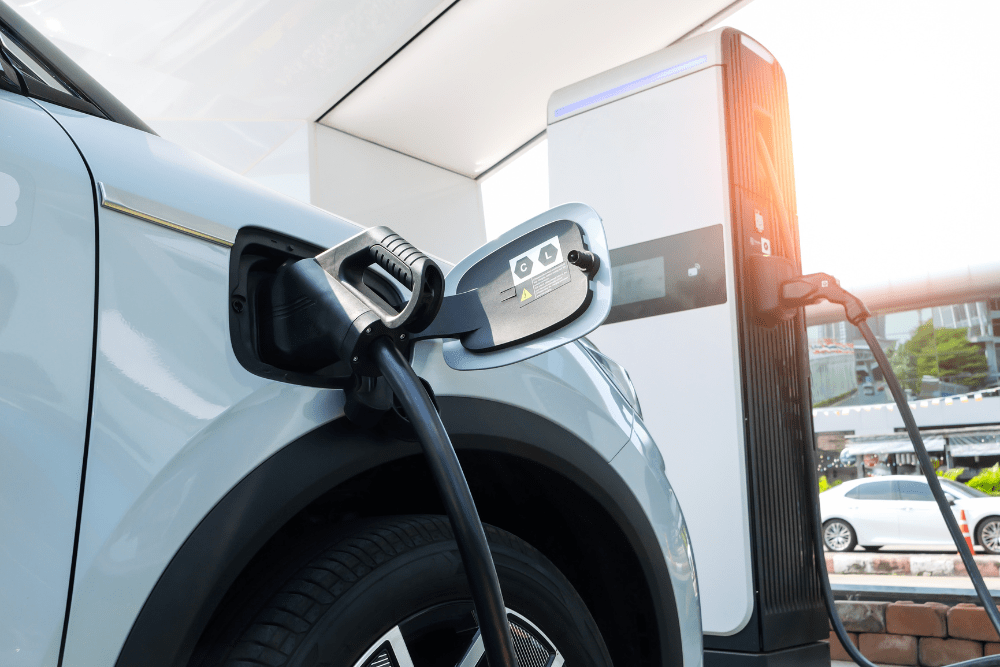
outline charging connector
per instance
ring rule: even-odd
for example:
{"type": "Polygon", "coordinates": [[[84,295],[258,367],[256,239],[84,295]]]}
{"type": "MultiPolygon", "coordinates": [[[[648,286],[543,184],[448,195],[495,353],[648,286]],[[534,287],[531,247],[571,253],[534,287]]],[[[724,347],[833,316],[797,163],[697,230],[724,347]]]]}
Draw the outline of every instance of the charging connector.
{"type": "Polygon", "coordinates": [[[824,300],[842,305],[845,309],[848,321],[857,326],[872,316],[861,300],[843,289],[836,278],[826,273],[817,273],[797,277],[781,284],[780,301],[785,308],[798,308],[824,300]]]}
{"type": "MultiPolygon", "coordinates": [[[[347,393],[344,415],[361,426],[373,426],[393,406],[393,396],[400,402],[420,442],[454,532],[465,569],[488,662],[499,667],[517,667],[516,654],[497,573],[476,506],[459,461],[429,391],[412,370],[405,355],[416,335],[426,331],[437,317],[444,299],[444,276],[437,264],[388,228],[378,227],[367,230],[316,256],[283,263],[261,290],[260,339],[275,360],[292,369],[323,368],[343,361],[352,374],[343,380],[347,393]],[[394,287],[379,276],[386,275],[410,293],[408,301],[397,300],[394,287]],[[385,274],[371,274],[377,265],[385,274]]],[[[451,323],[462,332],[474,327],[456,315],[451,323]]]]}

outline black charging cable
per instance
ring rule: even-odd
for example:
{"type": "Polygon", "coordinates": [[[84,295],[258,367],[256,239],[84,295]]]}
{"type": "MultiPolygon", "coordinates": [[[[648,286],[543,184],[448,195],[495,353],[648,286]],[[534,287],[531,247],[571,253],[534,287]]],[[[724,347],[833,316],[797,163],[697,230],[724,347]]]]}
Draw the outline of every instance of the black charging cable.
{"type": "MultiPolygon", "coordinates": [[[[445,276],[435,262],[388,228],[374,226],[315,256],[284,264],[266,286],[269,315],[262,319],[263,338],[272,342],[276,359],[306,367],[325,366],[339,360],[351,366],[352,386],[344,414],[363,423],[385,411],[384,396],[374,386],[374,377],[383,376],[404,410],[420,442],[447,513],[466,572],[487,660],[494,667],[518,667],[511,632],[493,559],[469,486],[449,437],[428,392],[397,347],[410,343],[415,335],[427,330],[442,308],[445,276]],[[376,263],[393,280],[410,291],[410,298],[397,309],[365,277],[376,263]]],[[[464,324],[462,317],[452,324],[464,324]]]]}
{"type": "MultiPolygon", "coordinates": [[[[860,330],[880,368],[900,413],[925,477],[980,600],[994,628],[1000,635],[1000,616],[956,520],[935,472],[903,390],[885,354],[866,321],[870,314],[861,301],[841,288],[833,277],[826,274],[812,274],[781,285],[783,301],[790,307],[797,307],[823,299],[844,305],[850,321],[860,330]]],[[[818,491],[818,482],[815,466],[810,464],[809,469],[814,526],[814,539],[817,557],[816,564],[821,579],[825,602],[830,620],[836,634],[845,650],[856,663],[864,667],[877,667],[865,658],[850,640],[837,612],[827,570],[825,564],[823,530],[818,491]]],[[[984,657],[955,663],[950,667],[1000,667],[1000,655],[984,657]]]]}
{"type": "Polygon", "coordinates": [[[510,629],[495,567],[474,500],[456,453],[439,415],[425,388],[410,366],[387,336],[374,340],[369,350],[375,362],[400,402],[420,441],[449,518],[466,571],[488,662],[493,667],[517,667],[510,629]]]}

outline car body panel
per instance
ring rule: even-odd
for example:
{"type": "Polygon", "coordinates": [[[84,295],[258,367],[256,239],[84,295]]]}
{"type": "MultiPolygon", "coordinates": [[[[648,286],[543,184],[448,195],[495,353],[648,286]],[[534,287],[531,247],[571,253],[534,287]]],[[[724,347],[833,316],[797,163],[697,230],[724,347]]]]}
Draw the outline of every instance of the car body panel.
{"type": "MultiPolygon", "coordinates": [[[[845,520],[854,528],[859,544],[873,546],[898,543],[898,519],[900,500],[876,500],[854,499],[846,497],[845,493],[865,482],[862,480],[846,482],[821,494],[820,493],[821,517],[824,523],[833,517],[845,520]]],[[[875,478],[867,478],[871,481],[888,481],[888,477],[882,476],[875,478]]]]}
{"type": "MultiPolygon", "coordinates": [[[[180,547],[221,498],[267,458],[310,431],[343,415],[343,392],[279,384],[252,375],[237,362],[228,337],[229,248],[104,207],[99,208],[101,255],[95,392],[88,475],[84,497],[75,585],[65,648],[65,664],[112,665],[152,589],[180,547]]],[[[582,349],[573,343],[520,364],[486,371],[458,372],[444,364],[440,341],[425,341],[414,350],[414,365],[441,396],[470,396],[522,407],[572,432],[608,462],[615,458],[661,542],[684,620],[685,652],[700,664],[701,632],[693,568],[678,507],[662,471],[642,465],[631,453],[617,459],[633,435],[634,414],[628,404],[582,349]]],[[[321,246],[332,246],[358,231],[352,223],[261,188],[158,137],[97,118],[42,103],[75,140],[98,182],[156,205],[236,230],[243,226],[267,227],[321,246]]]]}
{"type": "Polygon", "coordinates": [[[663,471],[663,460],[651,436],[641,420],[636,419],[631,440],[613,459],[612,465],[637,497],[661,541],[659,545],[666,558],[674,593],[673,603],[677,611],[683,647],[684,665],[701,665],[703,660],[703,628],[694,557],[689,534],[678,499],[663,471]]]}
{"type": "MultiPolygon", "coordinates": [[[[341,414],[342,400],[310,389],[274,384],[248,373],[236,360],[228,337],[229,249],[101,206],[99,213],[101,255],[95,391],[88,472],[80,530],[76,575],[65,653],[70,664],[112,664],[143,602],[171,556],[208,510],[254,466],[292,439],[341,414]]],[[[291,235],[309,235],[332,245],[357,232],[356,225],[262,189],[157,137],[80,113],[46,105],[78,143],[96,179],[136,195],[230,227],[287,217],[291,235]]]]}
{"type": "Polygon", "coordinates": [[[951,538],[936,502],[922,502],[900,501],[900,512],[898,516],[898,543],[909,544],[941,544],[946,545],[951,543],[951,538]]]}
{"type": "Polygon", "coordinates": [[[84,161],[62,128],[37,103],[0,89],[0,369],[0,645],[0,663],[21,666],[54,665],[57,659],[65,614],[84,452],[91,379],[95,286],[95,232],[93,187],[84,161]]]}
{"type": "MultiPolygon", "coordinates": [[[[259,186],[205,158],[157,136],[45,102],[40,102],[70,134],[81,150],[97,181],[106,183],[117,189],[235,230],[247,226],[270,228],[277,226],[285,233],[328,248],[361,231],[360,226],[315,207],[259,186]]],[[[148,223],[132,221],[141,228],[148,223]]]]}
{"type": "Polygon", "coordinates": [[[610,381],[601,373],[594,374],[595,364],[577,344],[566,345],[523,362],[498,368],[475,371],[456,371],[444,362],[442,340],[420,341],[415,347],[412,362],[414,370],[430,383],[436,394],[485,398],[504,402],[544,416],[565,428],[595,448],[609,462],[622,448],[631,436],[634,418],[631,408],[610,381]]]}
{"type": "Polygon", "coordinates": [[[918,477],[903,476],[893,478],[899,498],[899,511],[897,515],[898,538],[901,543],[926,544],[938,543],[945,544],[951,543],[951,538],[938,506],[934,500],[929,486],[924,479],[918,477]]]}

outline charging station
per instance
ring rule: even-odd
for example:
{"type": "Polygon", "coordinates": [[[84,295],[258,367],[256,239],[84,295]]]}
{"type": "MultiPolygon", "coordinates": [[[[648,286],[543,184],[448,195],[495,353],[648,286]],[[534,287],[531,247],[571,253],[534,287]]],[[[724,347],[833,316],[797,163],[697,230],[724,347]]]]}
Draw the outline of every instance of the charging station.
{"type": "MultiPolygon", "coordinates": [[[[847,636],[823,561],[824,524],[817,491],[803,307],[825,301],[841,306],[885,378],[926,482],[993,630],[1000,633],[1000,615],[925,447],[906,394],[869,322],[872,312],[828,273],[801,274],[788,105],[783,72],[768,49],[729,28],[682,40],[743,6],[742,1],[594,3],[581,13],[570,3],[413,3],[389,16],[376,7],[301,7],[274,32],[275,1],[257,2],[236,31],[205,39],[149,34],[134,63],[155,82],[172,73],[169,52],[199,65],[178,90],[144,109],[172,110],[156,122],[221,130],[187,130],[197,156],[163,139],[32,26],[41,21],[67,44],[88,25],[59,27],[58,6],[23,15],[0,0],[0,114],[10,139],[0,147],[0,284],[0,358],[15,361],[0,382],[0,471],[17,483],[0,485],[0,534],[16,548],[0,555],[0,587],[26,603],[0,611],[0,652],[17,654],[25,665],[205,666],[257,661],[383,667],[563,665],[828,666],[827,627],[858,666],[876,667],[847,636]],[[542,103],[556,86],[631,61],[554,93],[547,113],[553,208],[487,242],[482,180],[539,137],[542,103]],[[251,43],[257,53],[237,66],[269,89],[205,87],[221,57],[251,43]],[[262,118],[218,119],[197,93],[202,87],[262,118]],[[77,291],[37,289],[52,249],[77,291]],[[243,174],[355,219],[361,226],[256,187],[225,167],[243,174]],[[450,271],[421,249],[459,260],[450,271]],[[678,45],[639,58],[675,38],[678,45]]],[[[170,15],[204,37],[220,16],[212,7],[170,15]]],[[[985,655],[962,666],[1000,667],[1000,656],[985,655]]]]}
{"type": "Polygon", "coordinates": [[[761,325],[754,306],[753,257],[782,256],[801,273],[787,98],[783,71],[772,55],[747,34],[720,28],[556,91],[549,100],[548,121],[550,202],[586,201],[604,218],[611,255],[614,294],[610,317],[589,339],[629,369],[642,404],[644,419],[660,448],[689,526],[701,593],[706,665],[829,665],[827,620],[809,525],[809,469],[812,462],[812,426],[805,328],[803,314],[770,328],[761,325]],[[772,157],[777,183],[767,176],[772,157]]]}

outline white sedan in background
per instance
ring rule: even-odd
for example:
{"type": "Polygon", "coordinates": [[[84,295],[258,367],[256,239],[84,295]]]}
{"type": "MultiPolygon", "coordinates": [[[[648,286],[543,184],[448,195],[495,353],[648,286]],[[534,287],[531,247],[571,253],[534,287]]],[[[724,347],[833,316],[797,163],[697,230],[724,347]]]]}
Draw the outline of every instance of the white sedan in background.
{"type": "MultiPolygon", "coordinates": [[[[867,550],[876,550],[884,545],[893,544],[948,546],[953,542],[925,479],[919,476],[885,476],[849,481],[820,494],[820,500],[824,542],[829,551],[852,551],[859,544],[867,550]]],[[[941,483],[956,517],[964,510],[974,542],[983,546],[988,553],[1000,554],[1000,498],[991,496],[963,484],[941,478],[941,483]]]]}

